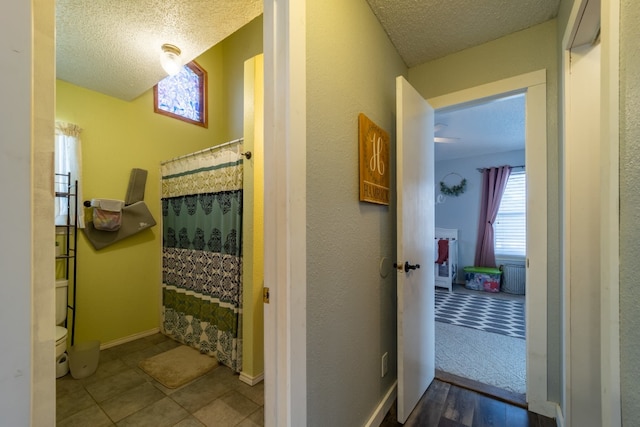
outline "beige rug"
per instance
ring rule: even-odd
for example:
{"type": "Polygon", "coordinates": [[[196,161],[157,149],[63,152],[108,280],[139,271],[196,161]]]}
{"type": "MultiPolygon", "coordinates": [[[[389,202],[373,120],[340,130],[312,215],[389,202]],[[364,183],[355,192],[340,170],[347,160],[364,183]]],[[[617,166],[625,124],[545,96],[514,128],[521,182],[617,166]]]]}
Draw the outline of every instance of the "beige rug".
{"type": "Polygon", "coordinates": [[[171,389],[179,387],[193,380],[217,367],[219,362],[213,357],[202,354],[197,350],[186,345],[182,345],[173,349],[146,359],[139,362],[139,367],[153,378],[166,387],[171,389]]]}

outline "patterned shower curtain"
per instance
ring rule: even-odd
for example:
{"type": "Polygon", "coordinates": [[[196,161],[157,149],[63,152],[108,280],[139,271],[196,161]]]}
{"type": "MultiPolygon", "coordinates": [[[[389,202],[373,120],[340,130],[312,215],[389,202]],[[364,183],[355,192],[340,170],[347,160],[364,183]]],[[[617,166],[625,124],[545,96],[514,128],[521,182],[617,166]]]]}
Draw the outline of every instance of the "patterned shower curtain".
{"type": "Polygon", "coordinates": [[[242,369],[241,352],[242,252],[242,184],[243,170],[240,143],[230,143],[221,148],[208,150],[163,163],[161,168],[162,182],[163,249],[162,254],[162,288],[163,314],[162,327],[163,333],[216,358],[220,362],[238,372],[242,369]]]}

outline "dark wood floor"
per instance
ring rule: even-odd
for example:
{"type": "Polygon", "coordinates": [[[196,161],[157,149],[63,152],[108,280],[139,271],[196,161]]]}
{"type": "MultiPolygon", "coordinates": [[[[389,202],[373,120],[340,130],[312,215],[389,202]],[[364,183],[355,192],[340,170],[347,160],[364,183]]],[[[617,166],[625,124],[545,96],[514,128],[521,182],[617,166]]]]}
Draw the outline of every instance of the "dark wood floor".
{"type": "MultiPolygon", "coordinates": [[[[404,426],[447,427],[556,427],[554,420],[528,411],[520,406],[516,405],[455,385],[436,379],[428,389],[408,419],[404,426]]],[[[393,427],[402,426],[397,421],[395,403],[383,421],[380,427],[393,427]]]]}

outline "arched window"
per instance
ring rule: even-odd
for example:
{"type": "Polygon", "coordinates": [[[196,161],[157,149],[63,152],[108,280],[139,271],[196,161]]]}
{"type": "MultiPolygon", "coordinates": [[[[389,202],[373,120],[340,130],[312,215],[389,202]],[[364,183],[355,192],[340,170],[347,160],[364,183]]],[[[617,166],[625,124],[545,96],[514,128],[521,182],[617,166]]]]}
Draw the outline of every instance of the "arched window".
{"type": "Polygon", "coordinates": [[[207,117],[207,104],[206,100],[207,82],[207,74],[205,70],[199,66],[196,62],[192,61],[184,66],[181,71],[174,75],[166,77],[154,86],[154,112],[198,125],[206,128],[208,126],[207,117]]]}

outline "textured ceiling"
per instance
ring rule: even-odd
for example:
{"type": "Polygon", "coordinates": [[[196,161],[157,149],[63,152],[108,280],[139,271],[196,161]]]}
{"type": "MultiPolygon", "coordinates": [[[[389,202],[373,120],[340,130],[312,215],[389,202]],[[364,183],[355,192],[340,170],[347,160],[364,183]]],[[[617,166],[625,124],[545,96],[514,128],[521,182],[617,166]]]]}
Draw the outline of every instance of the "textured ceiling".
{"type": "Polygon", "coordinates": [[[437,161],[476,156],[501,152],[525,149],[525,99],[524,94],[520,94],[486,102],[481,104],[441,112],[437,111],[435,117],[436,128],[442,128],[436,132],[436,137],[444,137],[453,138],[453,143],[435,143],[435,156],[437,161]]]}
{"type": "Polygon", "coordinates": [[[166,75],[159,62],[161,44],[166,43],[174,44],[181,49],[185,62],[192,60],[261,14],[263,10],[263,0],[131,0],[58,0],[56,7],[56,69],[58,78],[89,89],[128,101],[133,99],[151,88],[166,75]]]}
{"type": "Polygon", "coordinates": [[[503,36],[535,25],[556,17],[560,0],[366,0],[382,25],[407,66],[412,67],[449,54],[499,38],[503,36]]]}
{"type": "MultiPolygon", "coordinates": [[[[56,13],[56,38],[57,77],[76,85],[128,101],[134,99],[151,88],[166,75],[159,63],[160,46],[166,42],[179,46],[186,61],[195,58],[261,14],[263,10],[263,0],[57,0],[56,13]]],[[[560,0],[366,0],[406,64],[411,67],[504,36],[556,17],[560,0]]],[[[436,123],[447,124],[438,135],[458,138],[454,144],[436,144],[436,153],[438,160],[524,148],[524,102],[510,99],[462,110],[437,113],[436,123]]]]}
{"type": "MultiPolygon", "coordinates": [[[[412,67],[504,36],[544,22],[557,16],[560,0],[366,0],[408,67],[412,67]]],[[[518,96],[465,108],[436,113],[435,123],[445,125],[435,136],[456,138],[452,143],[437,143],[435,147],[436,160],[441,161],[521,149],[525,148],[525,123],[524,96],[518,96]]]]}

